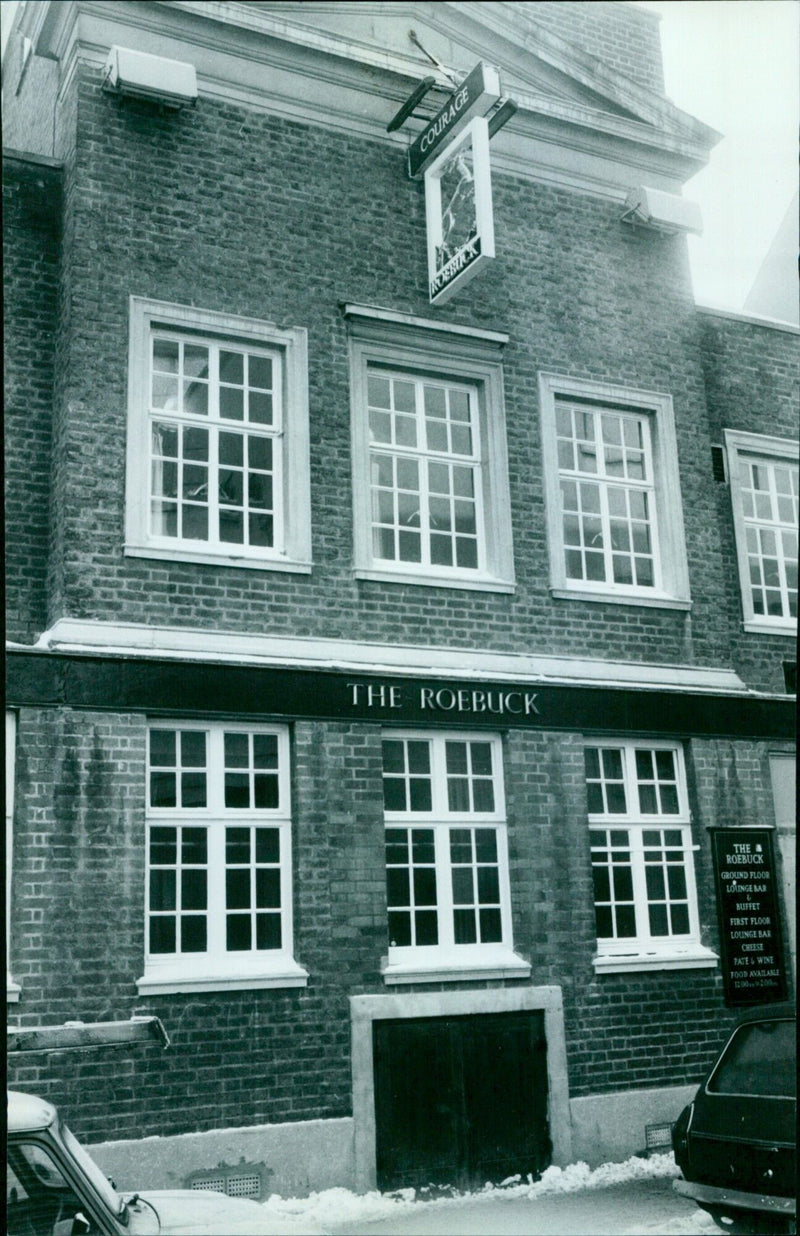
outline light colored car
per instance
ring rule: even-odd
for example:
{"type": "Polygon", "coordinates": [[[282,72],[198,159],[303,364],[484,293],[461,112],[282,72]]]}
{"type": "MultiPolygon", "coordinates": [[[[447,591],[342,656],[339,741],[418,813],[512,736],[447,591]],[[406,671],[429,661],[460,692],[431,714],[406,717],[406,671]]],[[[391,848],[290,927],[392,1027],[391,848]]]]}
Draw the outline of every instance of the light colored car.
{"type": "Polygon", "coordinates": [[[253,1200],[231,1198],[221,1193],[198,1190],[149,1191],[122,1197],[63,1122],[54,1106],[40,1098],[12,1091],[8,1093],[8,1121],[7,1236],[217,1236],[312,1236],[320,1229],[304,1226],[291,1218],[278,1217],[253,1200]]]}

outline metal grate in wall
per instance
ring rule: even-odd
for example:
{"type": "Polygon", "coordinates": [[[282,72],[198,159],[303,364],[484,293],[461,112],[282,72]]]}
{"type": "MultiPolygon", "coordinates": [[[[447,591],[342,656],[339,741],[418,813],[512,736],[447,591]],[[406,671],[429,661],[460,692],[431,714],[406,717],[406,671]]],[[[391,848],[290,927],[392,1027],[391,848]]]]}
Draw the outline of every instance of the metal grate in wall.
{"type": "Polygon", "coordinates": [[[194,1190],[217,1191],[232,1197],[248,1198],[260,1201],[262,1189],[261,1177],[257,1172],[245,1173],[232,1173],[218,1174],[197,1177],[191,1181],[190,1188],[194,1190]]]}
{"type": "Polygon", "coordinates": [[[723,483],[727,481],[727,472],[725,451],[723,445],[712,445],[711,449],[712,465],[712,473],[713,477],[716,482],[723,483]]]}

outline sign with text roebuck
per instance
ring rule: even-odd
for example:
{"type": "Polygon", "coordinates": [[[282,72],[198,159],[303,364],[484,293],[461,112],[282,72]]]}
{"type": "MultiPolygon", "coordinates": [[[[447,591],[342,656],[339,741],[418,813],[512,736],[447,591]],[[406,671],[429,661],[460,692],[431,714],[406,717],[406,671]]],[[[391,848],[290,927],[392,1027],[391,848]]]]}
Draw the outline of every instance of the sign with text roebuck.
{"type": "Polygon", "coordinates": [[[777,876],[774,859],[773,830],[766,828],[713,828],[712,839],[726,1004],[731,1006],[752,1005],[785,999],[787,989],[782,944],[777,876]]]}

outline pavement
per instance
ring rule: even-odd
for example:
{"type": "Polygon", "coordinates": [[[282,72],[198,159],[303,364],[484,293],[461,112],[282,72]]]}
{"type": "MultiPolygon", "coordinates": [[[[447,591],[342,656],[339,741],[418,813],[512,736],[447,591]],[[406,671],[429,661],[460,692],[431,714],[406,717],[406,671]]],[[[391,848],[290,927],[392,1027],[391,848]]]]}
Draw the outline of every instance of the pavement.
{"type": "Polygon", "coordinates": [[[419,1203],[411,1209],[375,1222],[352,1221],[324,1227],[333,1236],[476,1236],[711,1236],[719,1231],[709,1216],[673,1191],[671,1178],[632,1181],[603,1187],[548,1194],[532,1198],[492,1196],[482,1200],[481,1195],[419,1203]]]}

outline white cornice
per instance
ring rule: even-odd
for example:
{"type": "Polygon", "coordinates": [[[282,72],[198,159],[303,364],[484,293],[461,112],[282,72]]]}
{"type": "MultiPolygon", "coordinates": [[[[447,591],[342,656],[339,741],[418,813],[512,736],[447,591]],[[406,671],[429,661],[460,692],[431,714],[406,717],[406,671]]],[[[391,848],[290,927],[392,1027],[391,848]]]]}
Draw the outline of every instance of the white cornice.
{"type": "Polygon", "coordinates": [[[795,324],[782,320],[742,313],[698,304],[696,308],[697,312],[704,316],[721,318],[749,325],[783,332],[794,335],[800,335],[800,328],[795,324]]]}
{"type": "MultiPolygon", "coordinates": [[[[405,150],[424,122],[420,116],[394,135],[386,134],[386,124],[412,87],[429,69],[417,56],[313,29],[253,5],[202,0],[163,0],[158,5],[104,0],[65,0],[55,9],[49,9],[40,49],[62,59],[62,93],[77,58],[100,69],[111,42],[194,62],[201,96],[354,135],[405,150]]],[[[678,123],[666,102],[652,95],[647,118],[633,118],[595,107],[580,99],[572,100],[514,86],[508,91],[520,110],[492,144],[494,170],[621,201],[629,189],[643,182],[673,192],[705,162],[709,145],[702,126],[678,123]]],[[[435,113],[444,95],[434,89],[421,111],[435,113]]]]}
{"type": "Polygon", "coordinates": [[[444,677],[456,679],[521,682],[668,691],[673,692],[743,696],[752,694],[734,671],[720,668],[630,662],[576,657],[494,652],[486,650],[391,644],[343,639],[278,636],[63,618],[42,635],[32,650],[87,655],[117,656],[213,662],[266,667],[382,674],[403,677],[444,677]]]}

